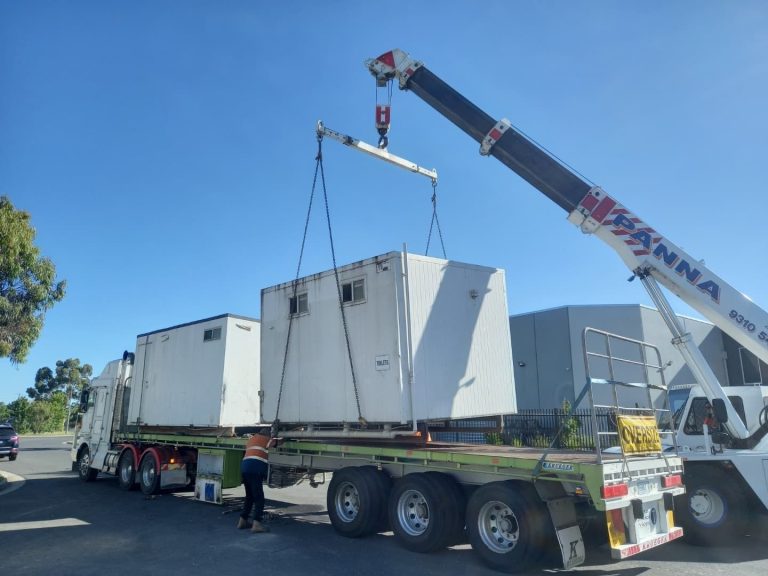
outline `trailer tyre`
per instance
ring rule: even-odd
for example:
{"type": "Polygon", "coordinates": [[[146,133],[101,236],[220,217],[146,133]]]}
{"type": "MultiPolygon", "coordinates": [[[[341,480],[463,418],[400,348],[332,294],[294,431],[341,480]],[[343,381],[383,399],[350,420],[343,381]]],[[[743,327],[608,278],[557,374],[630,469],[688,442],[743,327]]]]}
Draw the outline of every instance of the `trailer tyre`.
{"type": "Polygon", "coordinates": [[[448,542],[448,546],[466,543],[467,539],[465,523],[466,497],[462,488],[452,477],[447,474],[436,472],[428,472],[427,475],[432,481],[438,484],[440,493],[438,497],[444,504],[445,511],[448,525],[447,529],[450,535],[448,542]]]}
{"type": "Polygon", "coordinates": [[[509,481],[488,484],[478,489],[469,500],[467,507],[467,528],[470,544],[484,563],[493,569],[509,573],[515,573],[525,570],[533,563],[539,560],[546,550],[550,534],[547,510],[535,492],[526,486],[509,481]]]}
{"type": "Polygon", "coordinates": [[[750,511],[746,498],[733,478],[717,469],[698,466],[685,473],[686,494],[680,496],[676,508],[678,520],[683,528],[686,542],[695,545],[716,545],[731,542],[741,537],[748,531],[751,521],[750,511]]]}
{"type": "Polygon", "coordinates": [[[348,467],[334,472],[327,493],[327,508],[330,520],[335,530],[343,536],[354,538],[366,536],[373,533],[380,527],[385,507],[385,484],[378,475],[382,473],[372,467],[348,467]]]}
{"type": "Polygon", "coordinates": [[[142,458],[139,470],[139,482],[142,493],[146,495],[152,495],[157,494],[160,490],[160,472],[158,468],[156,460],[153,454],[147,454],[142,458]]]}
{"type": "Polygon", "coordinates": [[[388,508],[390,525],[399,542],[406,548],[414,552],[425,553],[435,551],[450,545],[456,536],[457,510],[453,505],[453,493],[450,485],[428,473],[412,473],[403,477],[396,482],[390,494],[388,508]]]}
{"type": "Polygon", "coordinates": [[[88,482],[95,480],[98,474],[98,470],[91,468],[91,458],[89,449],[87,446],[83,446],[78,454],[77,465],[78,475],[81,481],[88,482]]]}
{"type": "Polygon", "coordinates": [[[136,485],[136,473],[133,453],[126,449],[120,457],[117,468],[118,482],[120,489],[127,491],[135,489],[136,485]]]}

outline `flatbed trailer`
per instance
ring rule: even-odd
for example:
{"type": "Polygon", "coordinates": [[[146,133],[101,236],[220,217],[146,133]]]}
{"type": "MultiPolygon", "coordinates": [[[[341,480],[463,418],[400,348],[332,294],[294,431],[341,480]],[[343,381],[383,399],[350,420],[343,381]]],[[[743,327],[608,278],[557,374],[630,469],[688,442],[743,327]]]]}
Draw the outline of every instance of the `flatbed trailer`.
{"type": "Polygon", "coordinates": [[[593,453],[518,447],[429,442],[422,445],[344,441],[336,442],[299,440],[285,442],[269,453],[272,472],[283,471],[295,479],[303,475],[318,485],[317,474],[333,472],[327,494],[327,508],[333,526],[345,536],[360,537],[380,530],[383,516],[405,547],[423,553],[463,541],[464,529],[475,551],[492,567],[509,572],[522,570],[548,550],[559,549],[566,568],[583,563],[586,553],[580,526],[597,522],[607,528],[613,558],[622,559],[683,536],[673,519],[673,495],[684,492],[681,485],[682,463],[679,457],[652,456],[628,459],[615,455],[607,459],[593,453]]]}
{"type": "MultiPolygon", "coordinates": [[[[468,541],[484,563],[497,570],[518,573],[541,559],[544,554],[559,550],[563,566],[568,569],[583,563],[587,555],[582,527],[608,537],[613,558],[622,559],[681,537],[684,531],[674,524],[674,496],[683,494],[681,457],[666,450],[661,437],[672,438],[672,432],[658,427],[670,414],[658,349],[646,343],[588,328],[584,335],[587,381],[580,399],[589,400],[593,435],[587,446],[580,450],[439,442],[432,441],[427,430],[408,436],[371,438],[371,430],[360,431],[367,436],[355,438],[355,430],[348,427],[345,438],[314,437],[311,425],[280,431],[283,441],[270,452],[270,486],[283,487],[307,478],[313,486],[325,482],[325,473],[332,473],[327,490],[327,509],[333,527],[343,536],[360,537],[390,529],[402,545],[416,552],[428,552],[468,541]],[[610,375],[618,374],[623,366],[632,366],[641,379],[631,382],[592,377],[597,364],[608,366],[610,375]],[[612,429],[600,428],[597,420],[598,409],[614,417],[612,429]]],[[[329,431],[313,431],[328,436],[329,431]]]]}

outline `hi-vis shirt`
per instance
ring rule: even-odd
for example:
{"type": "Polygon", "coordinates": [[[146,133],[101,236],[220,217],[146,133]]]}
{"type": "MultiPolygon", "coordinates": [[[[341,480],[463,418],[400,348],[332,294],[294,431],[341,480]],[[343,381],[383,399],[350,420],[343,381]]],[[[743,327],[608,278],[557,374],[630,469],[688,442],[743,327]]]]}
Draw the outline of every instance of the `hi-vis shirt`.
{"type": "Polygon", "coordinates": [[[253,459],[268,463],[268,445],[270,441],[268,437],[256,434],[249,439],[246,445],[244,460],[253,459]]]}

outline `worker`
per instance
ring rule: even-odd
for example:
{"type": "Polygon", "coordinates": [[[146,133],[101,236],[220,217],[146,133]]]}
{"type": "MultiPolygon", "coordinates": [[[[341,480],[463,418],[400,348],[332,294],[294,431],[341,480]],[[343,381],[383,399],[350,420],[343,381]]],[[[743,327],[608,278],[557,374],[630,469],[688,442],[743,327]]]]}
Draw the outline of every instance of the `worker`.
{"type": "Polygon", "coordinates": [[[263,487],[263,483],[268,473],[268,450],[272,441],[269,435],[255,434],[248,439],[246,446],[245,454],[241,463],[241,470],[242,482],[245,488],[245,502],[237,525],[238,529],[248,528],[248,520],[252,508],[254,512],[251,527],[251,533],[261,533],[270,531],[267,527],[263,525],[263,517],[265,501],[263,487]]]}
{"type": "Polygon", "coordinates": [[[719,427],[718,426],[717,421],[714,415],[713,409],[710,403],[708,401],[705,405],[705,414],[703,424],[707,425],[710,432],[719,427]]]}

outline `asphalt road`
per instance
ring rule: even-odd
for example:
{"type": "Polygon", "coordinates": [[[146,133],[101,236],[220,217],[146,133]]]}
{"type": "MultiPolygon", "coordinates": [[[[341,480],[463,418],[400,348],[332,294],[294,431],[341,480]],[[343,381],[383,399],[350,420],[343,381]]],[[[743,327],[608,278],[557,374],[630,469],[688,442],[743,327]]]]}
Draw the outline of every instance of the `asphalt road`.
{"type": "MultiPolygon", "coordinates": [[[[422,555],[409,552],[399,547],[390,533],[355,541],[338,536],[329,525],[325,509],[325,489],[305,486],[267,491],[267,508],[275,514],[270,534],[252,534],[234,529],[243,494],[241,489],[225,491],[225,505],[221,507],[192,501],[189,491],[146,498],[139,492],[122,492],[112,478],[102,478],[85,485],[71,471],[67,437],[46,438],[22,438],[22,451],[17,462],[0,461],[0,470],[22,476],[27,480],[19,489],[0,491],[0,573],[16,576],[36,575],[122,575],[165,574],[202,575],[249,574],[291,576],[384,575],[443,576],[447,574],[496,575],[478,563],[468,546],[459,546],[436,554],[422,555]]],[[[675,542],[620,563],[612,562],[606,545],[588,552],[587,564],[572,571],[573,576],[760,576],[768,574],[768,537],[759,536],[732,548],[706,549],[675,542]]],[[[551,568],[542,567],[530,573],[542,576],[551,572],[551,568]]]]}

